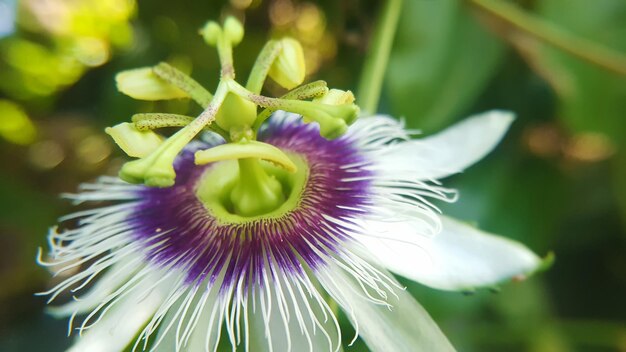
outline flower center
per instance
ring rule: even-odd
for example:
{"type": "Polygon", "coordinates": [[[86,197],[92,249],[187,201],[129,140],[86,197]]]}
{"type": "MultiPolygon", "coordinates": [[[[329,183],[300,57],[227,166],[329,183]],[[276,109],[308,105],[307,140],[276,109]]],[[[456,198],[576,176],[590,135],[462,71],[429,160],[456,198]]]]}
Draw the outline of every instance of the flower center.
{"type": "Polygon", "coordinates": [[[224,223],[244,223],[261,219],[276,218],[281,217],[298,206],[300,200],[308,179],[309,170],[305,159],[296,154],[289,153],[289,157],[297,167],[297,171],[292,173],[288,172],[284,168],[275,166],[270,163],[254,158],[248,158],[236,160],[228,160],[217,162],[211,165],[202,176],[197,186],[196,195],[206,208],[215,218],[224,223]]]}
{"type": "Polygon", "coordinates": [[[207,43],[217,48],[221,69],[220,81],[213,93],[179,70],[166,63],[161,63],[155,66],[122,72],[116,78],[118,88],[127,95],[144,100],[157,100],[190,97],[204,109],[196,118],[177,114],[149,113],[133,115],[132,123],[122,123],[106,130],[128,155],[139,159],[127,162],[120,170],[120,178],[131,183],[142,183],[148,186],[164,188],[174,186],[176,175],[173,164],[177,156],[196,135],[205,130],[220,135],[226,142],[195,153],[195,164],[200,165],[237,159],[238,175],[222,204],[232,206],[230,213],[246,217],[258,216],[278,210],[288,199],[290,187],[282,173],[262,165],[267,161],[280,165],[288,171],[296,172],[297,166],[276,147],[256,140],[261,127],[274,111],[282,110],[302,115],[304,122],[319,124],[319,134],[327,139],[335,139],[344,134],[357,117],[359,109],[354,103],[354,96],[351,92],[328,88],[323,80],[302,85],[306,71],[302,47],[296,40],[289,38],[269,41],[264,47],[252,68],[245,87],[236,81],[232,48],[241,42],[244,34],[242,25],[234,17],[228,17],[222,26],[210,20],[200,32],[207,43]],[[290,91],[278,98],[260,95],[264,84],[268,77],[290,91]],[[184,127],[167,138],[151,131],[162,127],[184,127]]]}

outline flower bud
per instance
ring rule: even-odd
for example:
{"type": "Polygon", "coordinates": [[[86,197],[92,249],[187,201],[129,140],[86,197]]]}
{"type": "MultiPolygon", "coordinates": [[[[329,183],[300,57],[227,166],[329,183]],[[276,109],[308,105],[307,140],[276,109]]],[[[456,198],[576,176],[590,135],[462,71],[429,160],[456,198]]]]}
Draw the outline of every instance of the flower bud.
{"type": "Polygon", "coordinates": [[[121,123],[113,127],[109,127],[105,129],[105,132],[111,136],[115,142],[128,156],[140,158],[146,156],[156,149],[163,141],[162,137],[151,131],[141,131],[137,130],[133,123],[121,123]]]}
{"type": "Polygon", "coordinates": [[[243,26],[239,20],[231,16],[226,19],[224,23],[224,32],[226,37],[230,41],[233,46],[235,46],[241,42],[243,38],[244,34],[244,30],[243,26]]]}
{"type": "Polygon", "coordinates": [[[216,46],[220,36],[222,35],[222,30],[219,25],[219,24],[214,21],[208,21],[205,25],[200,31],[200,33],[203,37],[206,43],[212,46],[216,46]]]}
{"type": "Polygon", "coordinates": [[[304,81],[306,70],[303,51],[302,47],[298,41],[292,38],[285,38],[280,41],[281,45],[281,50],[271,67],[268,74],[273,80],[286,89],[291,89],[299,85],[304,81]]]}
{"type": "Polygon", "coordinates": [[[164,100],[188,97],[187,93],[163,80],[156,75],[151,67],[147,67],[124,71],[117,74],[115,80],[119,91],[133,98],[140,100],[164,100]]]}

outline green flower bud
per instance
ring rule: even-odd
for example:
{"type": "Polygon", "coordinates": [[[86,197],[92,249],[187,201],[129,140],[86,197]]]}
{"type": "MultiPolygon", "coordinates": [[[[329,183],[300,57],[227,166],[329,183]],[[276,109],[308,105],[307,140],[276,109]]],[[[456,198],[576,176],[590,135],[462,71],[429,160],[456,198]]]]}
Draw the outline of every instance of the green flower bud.
{"type": "Polygon", "coordinates": [[[141,158],[148,155],[158,147],[163,141],[162,137],[151,131],[140,131],[131,123],[121,123],[115,126],[106,128],[105,132],[111,136],[115,142],[128,156],[141,158]]]}
{"type": "Polygon", "coordinates": [[[212,46],[216,46],[220,36],[222,35],[222,30],[219,25],[219,24],[214,21],[208,21],[205,25],[200,31],[200,33],[203,37],[206,43],[212,46]]]}
{"type": "Polygon", "coordinates": [[[124,71],[117,74],[115,80],[119,91],[133,98],[140,100],[164,100],[188,97],[187,93],[163,80],[156,75],[151,67],[147,67],[124,71]]]}
{"type": "Polygon", "coordinates": [[[228,17],[224,23],[224,32],[226,37],[230,41],[233,46],[235,46],[241,42],[244,36],[244,30],[243,26],[237,18],[233,17],[228,17]]]}
{"type": "Polygon", "coordinates": [[[285,38],[280,41],[281,45],[281,50],[271,67],[268,73],[271,78],[284,88],[291,89],[299,85],[304,81],[306,70],[303,51],[302,47],[298,41],[292,38],[285,38]]]}

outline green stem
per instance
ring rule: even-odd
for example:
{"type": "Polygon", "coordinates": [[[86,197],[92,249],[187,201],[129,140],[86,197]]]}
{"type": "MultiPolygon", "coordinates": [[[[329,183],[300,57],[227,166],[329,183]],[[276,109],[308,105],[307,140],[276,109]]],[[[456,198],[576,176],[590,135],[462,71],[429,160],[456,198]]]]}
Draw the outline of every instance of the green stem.
{"type": "Polygon", "coordinates": [[[258,94],[261,92],[262,88],[272,64],[280,52],[281,47],[278,41],[272,40],[267,42],[258,56],[252,69],[246,85],[246,88],[252,92],[258,94]]]}
{"type": "Polygon", "coordinates": [[[361,80],[357,92],[357,102],[366,114],[371,114],[376,113],[384,79],[384,77],[402,7],[403,0],[387,0],[383,10],[377,22],[372,43],[369,49],[364,65],[361,80]]]}
{"type": "Polygon", "coordinates": [[[232,45],[229,39],[223,34],[218,40],[217,45],[217,49],[221,67],[221,79],[235,79],[235,74],[232,53],[232,45]]]}
{"type": "Polygon", "coordinates": [[[522,32],[568,53],[574,56],[608,70],[622,75],[626,75],[626,55],[607,47],[583,38],[578,37],[548,22],[533,16],[513,5],[502,1],[488,0],[467,0],[477,8],[488,15],[496,18],[502,21],[506,24],[522,32]]]}

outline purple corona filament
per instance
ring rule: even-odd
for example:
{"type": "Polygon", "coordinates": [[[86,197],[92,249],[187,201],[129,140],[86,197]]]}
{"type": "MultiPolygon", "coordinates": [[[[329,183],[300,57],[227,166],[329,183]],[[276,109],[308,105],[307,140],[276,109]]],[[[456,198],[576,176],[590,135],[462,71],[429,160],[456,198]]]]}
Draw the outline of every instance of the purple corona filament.
{"type": "Polygon", "coordinates": [[[290,121],[281,120],[269,124],[259,136],[259,140],[303,157],[308,164],[309,175],[302,193],[299,206],[278,219],[269,220],[262,218],[239,224],[224,224],[210,214],[196,195],[198,183],[205,172],[216,165],[212,164],[199,167],[194,165],[193,152],[199,148],[205,149],[212,146],[195,144],[193,148],[187,148],[175,163],[177,177],[175,186],[167,188],[155,188],[143,187],[138,191],[138,201],[132,222],[136,239],[144,245],[147,260],[158,265],[168,265],[172,263],[185,269],[188,282],[200,284],[209,276],[212,284],[219,274],[224,271],[223,289],[228,288],[241,277],[246,277],[246,288],[250,283],[262,284],[263,273],[268,272],[275,276],[275,271],[267,269],[268,263],[275,263],[285,273],[305,275],[301,260],[313,270],[341,251],[344,242],[349,240],[343,226],[329,226],[326,217],[348,221],[364,212],[367,204],[371,172],[366,170],[367,163],[348,139],[328,140],[321,137],[316,125],[306,125],[300,121],[290,121]]]}

